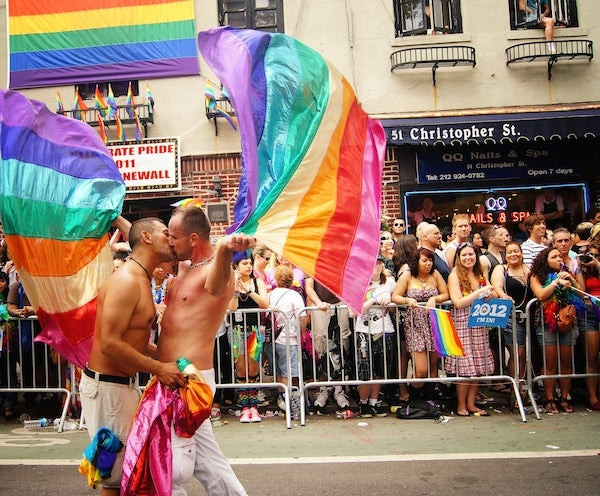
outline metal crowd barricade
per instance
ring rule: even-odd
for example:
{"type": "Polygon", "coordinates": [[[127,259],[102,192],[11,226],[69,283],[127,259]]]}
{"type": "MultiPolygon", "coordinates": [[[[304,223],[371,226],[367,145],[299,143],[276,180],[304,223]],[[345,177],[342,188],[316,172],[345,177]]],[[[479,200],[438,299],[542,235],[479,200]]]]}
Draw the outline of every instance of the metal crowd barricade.
{"type": "Polygon", "coordinates": [[[67,375],[70,376],[71,385],[74,386],[74,367],[63,359],[46,344],[33,341],[39,330],[39,326],[36,317],[22,319],[13,318],[4,328],[3,346],[0,355],[0,393],[64,393],[65,397],[58,426],[58,432],[62,431],[72,398],[72,394],[67,384],[67,375]]]}
{"type": "MultiPolygon", "coordinates": [[[[350,333],[346,332],[345,322],[340,326],[340,320],[344,320],[348,314],[348,308],[344,305],[332,305],[326,310],[320,310],[316,307],[305,307],[302,312],[310,312],[312,324],[311,332],[312,356],[308,357],[305,367],[306,372],[301,383],[301,399],[303,400],[308,389],[324,386],[357,386],[363,384],[407,384],[411,382],[423,383],[428,382],[450,384],[460,382],[483,382],[502,381],[511,384],[522,421],[527,423],[527,419],[519,391],[519,384],[526,388],[522,378],[518,378],[519,360],[515,321],[517,317],[514,311],[511,316],[513,323],[513,354],[516,364],[514,376],[508,370],[503,360],[496,360],[497,370],[490,370],[487,375],[472,377],[463,377],[445,374],[444,359],[440,358],[437,371],[433,374],[429,364],[427,377],[415,378],[415,363],[404,376],[398,362],[406,345],[402,337],[402,312],[409,307],[390,304],[385,307],[372,306],[389,313],[392,318],[395,329],[392,340],[394,352],[389,352],[387,346],[383,346],[383,377],[375,377],[371,369],[369,381],[360,380],[358,370],[358,358],[356,350],[361,348],[350,316],[350,333]],[[315,331],[314,320],[315,312],[326,312],[331,319],[336,318],[337,323],[315,331]],[[388,363],[392,361],[392,374],[388,373],[388,363]]],[[[367,317],[368,335],[367,351],[372,364],[372,344],[374,339],[386,339],[371,332],[374,321],[367,317]]],[[[504,353],[500,327],[489,331],[498,335],[497,356],[503,357],[504,353]]],[[[305,425],[305,410],[301,410],[301,424],[305,425]]],[[[412,312],[407,312],[408,317],[412,319],[412,312]]],[[[361,316],[355,318],[365,318],[361,316]]]]}
{"type": "MultiPolygon", "coordinates": [[[[221,342],[217,339],[215,346],[217,360],[215,366],[216,388],[232,388],[236,389],[249,388],[282,388],[285,392],[285,404],[286,426],[290,429],[292,420],[290,398],[293,390],[292,379],[288,373],[287,383],[276,381],[275,348],[276,316],[281,316],[285,321],[287,371],[291,370],[290,338],[289,333],[290,323],[285,313],[271,309],[241,309],[233,312],[228,310],[225,319],[229,344],[231,348],[231,358],[230,363],[222,363],[220,350],[221,342]],[[263,349],[258,366],[258,382],[250,382],[248,359],[245,361],[245,372],[240,383],[236,381],[236,369],[234,357],[236,342],[245,346],[249,334],[254,331],[258,332],[263,340],[263,349]],[[269,361],[272,373],[264,369],[265,360],[269,361]],[[232,333],[239,332],[241,339],[233,339],[232,333]],[[224,376],[231,377],[231,381],[226,383],[223,379],[224,376]]],[[[303,412],[304,408],[303,398],[300,397],[300,411],[303,412]]],[[[301,381],[302,373],[301,363],[299,363],[299,373],[301,381]]]]}
{"type": "MultiPolygon", "coordinates": [[[[544,330],[546,326],[543,310],[537,311],[540,303],[538,299],[532,299],[527,305],[528,324],[527,331],[527,365],[528,383],[531,387],[529,396],[537,419],[541,418],[538,405],[533,394],[533,385],[539,381],[567,379],[583,379],[600,376],[600,372],[589,372],[589,352],[587,344],[588,332],[587,314],[582,318],[578,315],[575,329],[578,335],[571,331],[569,335],[571,349],[566,374],[563,370],[564,360],[561,356],[560,349],[557,345],[555,373],[546,373],[547,348],[548,344],[544,330]],[[584,350],[584,368],[582,373],[578,373],[577,369],[582,365],[576,362],[576,354],[577,346],[582,346],[584,350]],[[535,339],[539,345],[539,352],[541,356],[541,363],[537,367],[534,359],[535,339]],[[537,330],[541,331],[538,339],[537,330]]],[[[566,398],[570,392],[561,391],[562,397],[566,398]]],[[[553,332],[558,334],[558,329],[553,332]]]]}

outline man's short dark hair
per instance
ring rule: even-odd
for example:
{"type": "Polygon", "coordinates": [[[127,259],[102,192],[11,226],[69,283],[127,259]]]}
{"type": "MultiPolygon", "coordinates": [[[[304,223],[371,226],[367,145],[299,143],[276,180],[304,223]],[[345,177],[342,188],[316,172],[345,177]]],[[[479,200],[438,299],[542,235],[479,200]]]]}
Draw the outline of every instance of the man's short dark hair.
{"type": "Polygon", "coordinates": [[[141,233],[144,231],[149,232],[153,231],[155,227],[154,224],[157,222],[164,225],[163,221],[156,217],[146,217],[133,222],[129,233],[128,240],[132,251],[141,240],[141,233]]]}
{"type": "Polygon", "coordinates": [[[177,215],[181,217],[181,226],[186,235],[189,235],[195,232],[200,238],[209,239],[211,227],[208,219],[203,210],[195,206],[188,206],[186,207],[179,207],[173,212],[173,216],[177,215]]]}

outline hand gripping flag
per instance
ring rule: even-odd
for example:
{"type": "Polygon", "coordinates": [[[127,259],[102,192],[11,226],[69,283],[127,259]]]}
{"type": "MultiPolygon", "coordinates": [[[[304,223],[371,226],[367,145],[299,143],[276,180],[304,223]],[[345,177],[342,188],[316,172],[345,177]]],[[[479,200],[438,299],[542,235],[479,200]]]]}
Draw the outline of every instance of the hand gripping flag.
{"type": "Polygon", "coordinates": [[[252,235],[326,286],[360,314],[364,295],[369,283],[379,246],[381,179],[385,148],[385,134],[380,123],[369,118],[361,108],[349,83],[336,69],[314,50],[287,35],[223,27],[199,33],[199,45],[202,55],[228,90],[238,121],[241,135],[243,172],[234,213],[234,224],[229,230],[252,235]]]}
{"type": "Polygon", "coordinates": [[[113,270],[107,233],[111,224],[121,211],[125,193],[124,182],[109,152],[96,132],[85,123],[52,113],[43,103],[31,100],[14,91],[0,91],[0,214],[6,239],[28,297],[36,311],[42,330],[36,339],[52,346],[66,359],[81,367],[85,365],[91,347],[96,311],[97,289],[113,270]]]}

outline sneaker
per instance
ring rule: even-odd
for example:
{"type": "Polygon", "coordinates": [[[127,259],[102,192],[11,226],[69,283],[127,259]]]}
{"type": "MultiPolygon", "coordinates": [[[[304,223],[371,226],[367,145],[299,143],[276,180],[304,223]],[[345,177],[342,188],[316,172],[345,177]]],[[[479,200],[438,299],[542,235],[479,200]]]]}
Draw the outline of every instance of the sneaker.
{"type": "Polygon", "coordinates": [[[329,397],[329,389],[326,387],[321,387],[315,398],[314,402],[314,406],[318,408],[322,408],[327,404],[329,397]]]}
{"type": "Polygon", "coordinates": [[[221,412],[219,408],[215,408],[213,407],[211,411],[211,415],[210,418],[211,422],[215,422],[220,420],[221,418],[221,412]]]}
{"type": "Polygon", "coordinates": [[[262,422],[262,419],[258,411],[255,407],[251,407],[249,410],[249,422],[255,423],[258,422],[262,422]]]}
{"type": "Polygon", "coordinates": [[[292,419],[295,420],[299,420],[300,418],[300,402],[299,393],[296,391],[294,391],[290,399],[290,403],[292,419]]]}
{"type": "Polygon", "coordinates": [[[269,404],[268,399],[267,401],[265,393],[263,389],[259,389],[257,396],[258,404],[258,406],[265,406],[269,404]]]}
{"type": "Polygon", "coordinates": [[[368,403],[362,403],[362,401],[359,405],[359,413],[360,417],[367,418],[369,418],[373,416],[373,411],[368,403]]]}
{"type": "Polygon", "coordinates": [[[339,408],[344,409],[345,409],[350,406],[350,403],[345,393],[341,387],[338,389],[337,387],[334,392],[333,396],[338,405],[339,408]]]}
{"type": "Polygon", "coordinates": [[[251,411],[248,407],[244,407],[241,413],[240,418],[240,423],[250,423],[251,421],[251,411]]]}
{"type": "Polygon", "coordinates": [[[281,410],[285,411],[286,407],[285,402],[285,398],[284,393],[279,393],[278,396],[277,401],[277,405],[281,410]]]}
{"type": "Polygon", "coordinates": [[[375,405],[368,405],[371,410],[373,415],[377,417],[384,417],[388,415],[387,408],[382,405],[380,401],[375,405]]]}

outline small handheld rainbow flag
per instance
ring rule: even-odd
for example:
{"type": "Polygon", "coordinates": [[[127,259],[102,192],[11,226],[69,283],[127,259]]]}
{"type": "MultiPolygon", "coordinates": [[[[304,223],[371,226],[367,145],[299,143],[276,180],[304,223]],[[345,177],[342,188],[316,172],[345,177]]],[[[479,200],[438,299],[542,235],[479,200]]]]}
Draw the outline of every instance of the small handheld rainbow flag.
{"type": "Polygon", "coordinates": [[[449,311],[435,308],[430,308],[429,313],[435,349],[439,356],[464,356],[464,350],[456,331],[455,326],[449,311]]]}
{"type": "Polygon", "coordinates": [[[261,334],[254,325],[252,329],[247,338],[247,356],[255,361],[259,362],[262,353],[263,343],[263,338],[261,334]]]}

